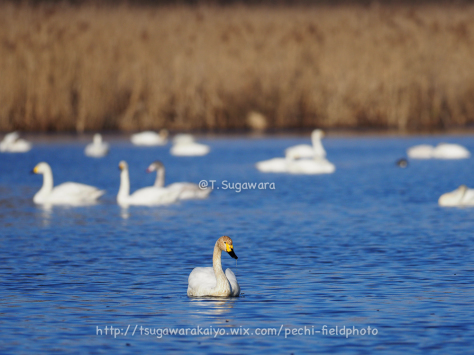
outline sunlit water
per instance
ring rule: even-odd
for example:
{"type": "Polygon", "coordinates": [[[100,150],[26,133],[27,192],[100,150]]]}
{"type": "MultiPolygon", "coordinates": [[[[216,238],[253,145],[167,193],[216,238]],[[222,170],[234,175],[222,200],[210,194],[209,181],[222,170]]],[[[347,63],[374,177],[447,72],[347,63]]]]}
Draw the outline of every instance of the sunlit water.
{"type": "Polygon", "coordinates": [[[461,143],[474,153],[474,141],[469,137],[363,138],[328,138],[324,140],[329,159],[338,169],[332,175],[308,176],[258,173],[254,162],[282,155],[284,148],[310,140],[291,138],[224,138],[203,140],[213,151],[205,157],[185,158],[171,157],[168,147],[138,148],[125,141],[113,142],[110,155],[101,159],[85,158],[81,142],[38,144],[27,154],[0,154],[0,282],[0,349],[2,354],[42,352],[47,353],[153,353],[179,351],[190,353],[340,353],[348,354],[393,353],[427,354],[434,351],[446,354],[464,354],[472,350],[474,289],[474,208],[442,208],[437,205],[438,196],[463,184],[474,187],[474,159],[451,161],[411,161],[406,170],[394,165],[410,145],[445,141],[461,143]],[[148,164],[159,158],[167,168],[167,182],[214,180],[217,188],[206,201],[186,201],[166,207],[134,207],[124,210],[114,203],[119,184],[118,162],[123,159],[129,162],[133,190],[153,183],[155,176],[144,173],[148,164]],[[223,266],[233,268],[244,294],[239,299],[191,299],[186,296],[187,278],[194,266],[211,266],[213,245],[222,234],[232,236],[239,264],[223,253],[223,266]],[[28,174],[39,160],[51,163],[56,184],[70,180],[90,184],[108,190],[97,206],[44,209],[33,204],[31,199],[42,183],[42,177],[28,174]],[[235,191],[221,189],[223,182],[273,182],[276,189],[235,191]],[[189,329],[187,335],[145,335],[145,328],[189,329]],[[241,335],[189,335],[199,327],[214,331],[240,329],[241,335]],[[370,335],[349,336],[328,334],[334,329],[373,329],[370,335]],[[264,328],[280,330],[280,335],[255,335],[264,328]],[[105,326],[120,329],[120,334],[105,336],[105,326]],[[312,334],[286,335],[305,326],[312,334]]]}

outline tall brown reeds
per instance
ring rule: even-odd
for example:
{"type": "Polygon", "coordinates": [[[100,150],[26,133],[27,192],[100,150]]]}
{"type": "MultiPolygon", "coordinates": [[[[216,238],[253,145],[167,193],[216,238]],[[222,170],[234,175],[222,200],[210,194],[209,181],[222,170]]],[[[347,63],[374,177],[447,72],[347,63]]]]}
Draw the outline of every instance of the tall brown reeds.
{"type": "Polygon", "coordinates": [[[133,130],[166,128],[181,130],[241,129],[246,127],[248,112],[259,112],[266,117],[270,128],[348,127],[367,127],[387,128],[409,131],[461,127],[474,123],[474,5],[430,5],[307,7],[185,7],[75,6],[62,4],[35,6],[1,3],[0,8],[0,131],[18,130],[36,131],[133,130]]]}

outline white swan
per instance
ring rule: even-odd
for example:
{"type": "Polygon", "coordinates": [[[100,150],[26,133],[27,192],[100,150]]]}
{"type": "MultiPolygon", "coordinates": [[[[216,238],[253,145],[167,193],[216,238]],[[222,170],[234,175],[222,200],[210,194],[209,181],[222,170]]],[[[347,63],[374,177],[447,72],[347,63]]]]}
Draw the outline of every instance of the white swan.
{"type": "Polygon", "coordinates": [[[227,236],[223,236],[218,239],[214,247],[213,258],[213,267],[197,267],[189,274],[188,283],[187,295],[197,297],[207,296],[228,297],[238,297],[240,294],[240,287],[234,274],[230,269],[226,269],[225,274],[224,274],[221,263],[221,255],[222,251],[226,251],[233,259],[238,259],[233,250],[233,244],[232,239],[227,236]]]}
{"type": "Polygon", "coordinates": [[[433,152],[433,158],[440,159],[464,159],[470,157],[470,152],[464,147],[457,144],[439,143],[433,152]]]}
{"type": "Polygon", "coordinates": [[[428,145],[424,144],[415,146],[408,149],[407,153],[410,158],[417,159],[432,159],[430,158],[439,159],[462,159],[470,157],[470,153],[467,149],[460,145],[454,144],[440,143],[435,147],[428,145]]]}
{"type": "Polygon", "coordinates": [[[96,133],[93,137],[93,142],[87,145],[84,152],[86,156],[93,157],[102,157],[108,154],[109,150],[109,145],[106,143],[102,141],[102,137],[101,134],[96,133]]]}
{"type": "Polygon", "coordinates": [[[131,142],[136,145],[149,146],[156,146],[163,145],[167,144],[168,131],[165,129],[161,129],[159,134],[155,132],[151,131],[146,131],[139,133],[133,134],[131,137],[131,142]]]}
{"type": "Polygon", "coordinates": [[[474,206],[474,189],[468,189],[466,185],[460,185],[459,188],[451,192],[446,193],[440,196],[438,202],[440,206],[447,206],[451,207],[456,206],[474,206]]]}
{"type": "MultiPolygon", "coordinates": [[[[165,188],[179,191],[179,200],[190,199],[203,199],[208,197],[212,190],[211,188],[200,188],[197,184],[184,182],[170,184],[165,188]]],[[[163,164],[159,161],[154,161],[147,169],[148,173],[155,171],[157,171],[156,179],[154,185],[156,187],[163,188],[165,185],[165,169],[163,164]]]]}
{"type": "Polygon", "coordinates": [[[259,171],[263,172],[280,173],[284,173],[288,171],[288,168],[289,164],[292,160],[291,158],[287,156],[286,158],[275,158],[263,161],[257,162],[255,166],[259,171]]]}
{"type": "Polygon", "coordinates": [[[287,168],[288,172],[292,174],[306,174],[310,175],[321,174],[329,174],[335,172],[335,166],[327,160],[323,158],[316,158],[311,159],[301,159],[290,161],[287,168]]]}
{"type": "Polygon", "coordinates": [[[423,144],[421,145],[413,146],[407,150],[407,154],[409,158],[418,159],[431,159],[433,155],[434,146],[423,144]]]}
{"type": "Polygon", "coordinates": [[[177,135],[173,141],[173,145],[170,151],[171,154],[175,156],[202,156],[208,154],[210,150],[209,146],[195,142],[194,137],[188,134],[181,134],[177,135]]]}
{"type": "Polygon", "coordinates": [[[20,153],[24,152],[28,152],[32,148],[32,144],[25,140],[20,138],[19,133],[15,131],[5,135],[4,138],[0,144],[0,152],[20,153]]]}
{"type": "Polygon", "coordinates": [[[130,196],[130,183],[128,165],[124,160],[119,163],[119,169],[121,170],[119,191],[117,197],[118,204],[123,206],[134,205],[161,205],[176,202],[179,196],[179,191],[164,188],[154,187],[147,187],[137,190],[132,194],[130,196]]]}
{"type": "Polygon", "coordinates": [[[42,187],[34,196],[33,201],[38,204],[57,204],[80,205],[95,203],[97,199],[106,192],[95,187],[79,183],[67,182],[59,185],[53,188],[53,177],[51,167],[46,162],[41,162],[35,166],[32,172],[36,174],[43,174],[43,183],[42,187]]]}
{"type": "Polygon", "coordinates": [[[312,141],[312,145],[303,144],[290,147],[285,150],[285,155],[295,159],[302,158],[310,158],[314,157],[325,158],[326,152],[320,140],[324,137],[324,133],[321,129],[317,129],[312,132],[311,137],[312,141]]]}

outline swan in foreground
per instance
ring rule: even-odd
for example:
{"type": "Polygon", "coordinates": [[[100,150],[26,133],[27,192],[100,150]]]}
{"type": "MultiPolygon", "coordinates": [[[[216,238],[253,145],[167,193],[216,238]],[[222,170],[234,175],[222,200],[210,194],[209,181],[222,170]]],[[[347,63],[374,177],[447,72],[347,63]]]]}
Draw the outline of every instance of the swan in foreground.
{"type": "Polygon", "coordinates": [[[315,129],[311,135],[312,145],[303,144],[290,147],[285,150],[285,155],[295,159],[302,158],[309,158],[316,157],[325,158],[326,152],[320,140],[324,137],[324,132],[319,129],[315,129]]]}
{"type": "Polygon", "coordinates": [[[128,165],[124,160],[119,163],[119,169],[121,170],[119,191],[117,197],[118,204],[123,206],[134,205],[160,205],[169,204],[177,201],[180,193],[179,191],[165,188],[153,187],[147,187],[137,190],[132,194],[130,196],[130,183],[128,165]]]}
{"type": "Polygon", "coordinates": [[[238,259],[233,250],[233,243],[231,238],[227,236],[222,236],[217,241],[214,247],[213,258],[213,267],[195,267],[188,278],[188,284],[187,295],[197,297],[209,296],[224,297],[238,297],[240,294],[240,287],[234,274],[230,269],[226,269],[225,274],[224,274],[221,263],[221,255],[222,251],[226,251],[233,259],[238,259]]]}
{"type": "Polygon", "coordinates": [[[151,131],[146,131],[139,133],[133,134],[131,137],[131,142],[136,145],[149,146],[156,146],[163,145],[167,144],[168,131],[165,129],[161,129],[159,133],[151,131]]]}
{"type": "Polygon", "coordinates": [[[41,162],[35,166],[32,172],[36,174],[43,174],[43,183],[42,187],[34,196],[33,201],[38,204],[57,204],[80,205],[95,203],[99,197],[103,195],[106,192],[95,187],[79,183],[67,182],[59,185],[53,188],[53,177],[51,167],[46,162],[41,162]]]}
{"type": "Polygon", "coordinates": [[[170,151],[171,154],[177,156],[202,156],[208,154],[210,150],[209,146],[195,142],[194,137],[188,134],[181,134],[177,135],[173,141],[173,145],[170,151]]]}
{"type": "MultiPolygon", "coordinates": [[[[212,190],[211,188],[200,188],[197,184],[184,182],[170,184],[165,188],[179,191],[179,200],[190,199],[203,199],[208,197],[212,190]]],[[[157,171],[156,179],[153,187],[163,188],[165,185],[165,168],[163,164],[159,161],[154,161],[147,169],[148,173],[155,171],[157,171]]]]}
{"type": "Polygon", "coordinates": [[[102,157],[108,154],[109,150],[109,146],[107,143],[103,142],[101,134],[96,133],[93,137],[93,142],[87,145],[84,152],[86,156],[93,157],[102,157]]]}
{"type": "Polygon", "coordinates": [[[15,131],[5,135],[3,140],[0,143],[0,152],[20,153],[24,152],[28,152],[32,147],[31,143],[25,140],[20,138],[19,133],[15,131]]]}
{"type": "Polygon", "coordinates": [[[415,146],[408,149],[407,153],[410,158],[417,159],[432,159],[430,158],[439,159],[464,159],[470,157],[470,152],[464,147],[460,145],[456,144],[440,143],[436,147],[429,145],[424,144],[415,146]]]}
{"type": "Polygon", "coordinates": [[[446,193],[440,196],[438,202],[440,206],[474,206],[474,189],[468,189],[466,185],[461,185],[455,190],[451,192],[446,193]]]}

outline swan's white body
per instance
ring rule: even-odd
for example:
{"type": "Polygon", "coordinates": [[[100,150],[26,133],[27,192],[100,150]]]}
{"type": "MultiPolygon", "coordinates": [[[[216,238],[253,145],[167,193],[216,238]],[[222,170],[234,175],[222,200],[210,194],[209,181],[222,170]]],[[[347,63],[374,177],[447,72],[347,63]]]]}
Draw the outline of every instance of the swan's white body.
{"type": "Polygon", "coordinates": [[[274,158],[269,160],[261,161],[256,163],[256,167],[259,171],[264,172],[279,173],[283,173],[287,172],[290,159],[288,158],[274,158]]]}
{"type": "Polygon", "coordinates": [[[170,151],[171,154],[175,156],[202,156],[208,154],[210,150],[209,146],[195,142],[193,136],[188,134],[181,134],[177,135],[173,141],[173,145],[170,151]]]}
{"type": "Polygon", "coordinates": [[[312,132],[311,137],[312,141],[312,145],[303,144],[290,147],[285,150],[285,156],[295,159],[304,158],[310,158],[314,157],[321,158],[325,158],[326,152],[321,142],[321,139],[324,135],[323,130],[317,129],[312,132]]]}
{"type": "MultiPolygon", "coordinates": [[[[179,195],[178,199],[182,200],[189,199],[203,199],[207,198],[212,191],[212,188],[200,188],[197,184],[185,182],[179,182],[168,185],[166,188],[172,190],[178,191],[179,195]]],[[[165,169],[162,163],[157,161],[153,163],[148,167],[147,172],[157,171],[156,179],[154,185],[154,187],[162,188],[165,187],[165,169]]]]}
{"type": "Polygon", "coordinates": [[[151,131],[146,131],[139,133],[133,134],[131,137],[131,142],[136,145],[149,146],[157,146],[164,145],[168,143],[167,136],[168,134],[166,130],[161,130],[159,134],[155,132],[151,131]]]}
{"type": "Polygon", "coordinates": [[[457,144],[452,144],[442,143],[437,145],[433,152],[433,158],[440,159],[464,159],[470,157],[470,153],[466,148],[462,146],[457,144]]]}
{"type": "Polygon", "coordinates": [[[51,168],[47,163],[41,162],[34,168],[33,172],[37,174],[43,174],[43,183],[42,187],[34,196],[33,201],[38,204],[53,204],[76,205],[82,205],[95,203],[99,197],[103,195],[106,192],[95,187],[79,183],[67,182],[59,185],[53,188],[53,177],[51,168]]]}
{"type": "Polygon", "coordinates": [[[288,172],[292,174],[306,174],[310,175],[319,174],[329,174],[335,172],[335,166],[324,158],[315,158],[313,159],[302,159],[291,161],[288,166],[288,172]]]}
{"type": "Polygon", "coordinates": [[[177,201],[179,196],[179,191],[172,190],[167,188],[152,187],[148,187],[137,190],[132,194],[130,194],[130,182],[127,162],[122,161],[119,165],[121,170],[119,191],[117,197],[117,203],[122,206],[137,205],[144,205],[146,206],[170,204],[177,201]]]}
{"type": "Polygon", "coordinates": [[[465,185],[461,185],[459,188],[451,192],[446,193],[440,196],[438,202],[440,206],[452,207],[457,206],[474,206],[474,189],[468,189],[465,185]]]}
{"type": "MultiPolygon", "coordinates": [[[[221,245],[223,238],[231,239],[227,237],[221,237],[216,243],[213,254],[213,267],[195,267],[188,277],[188,284],[187,295],[191,297],[201,297],[205,296],[224,297],[238,297],[240,294],[240,287],[234,274],[231,269],[226,269],[225,274],[223,271],[221,261],[221,256],[222,252],[226,247],[221,245]]],[[[230,252],[233,252],[232,244],[230,244],[230,252]]],[[[237,258],[234,253],[233,257],[237,258]]]]}
{"type": "Polygon", "coordinates": [[[433,154],[434,147],[430,145],[423,144],[421,145],[413,146],[407,150],[407,154],[409,158],[418,159],[431,159],[433,154]]]}
{"type": "Polygon", "coordinates": [[[19,135],[16,131],[8,134],[4,136],[4,138],[0,144],[0,152],[19,153],[27,152],[32,149],[32,144],[23,139],[21,139],[19,135]]]}
{"type": "Polygon", "coordinates": [[[109,145],[106,143],[102,141],[102,136],[99,134],[95,134],[93,138],[93,142],[87,145],[84,152],[86,156],[93,157],[102,157],[108,154],[109,150],[109,145]]]}
{"type": "Polygon", "coordinates": [[[428,145],[424,144],[415,146],[408,149],[407,153],[410,158],[417,159],[464,159],[470,157],[470,153],[467,149],[460,145],[454,144],[440,143],[435,147],[428,145]]]}

